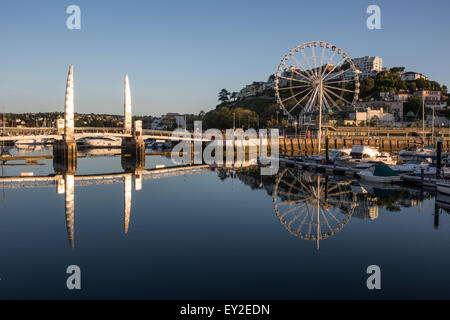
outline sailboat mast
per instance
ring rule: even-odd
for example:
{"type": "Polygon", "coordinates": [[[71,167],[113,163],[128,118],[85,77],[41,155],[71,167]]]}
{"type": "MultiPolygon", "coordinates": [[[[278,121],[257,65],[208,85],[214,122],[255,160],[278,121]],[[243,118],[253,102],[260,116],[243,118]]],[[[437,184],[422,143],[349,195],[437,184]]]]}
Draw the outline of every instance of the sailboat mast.
{"type": "Polygon", "coordinates": [[[434,130],[435,114],[435,108],[433,104],[432,124],[432,129],[431,127],[432,133],[432,144],[434,144],[434,130]]]}
{"type": "Polygon", "coordinates": [[[425,142],[425,116],[424,118],[425,110],[424,97],[422,97],[422,119],[423,135],[423,146],[425,142]]]}

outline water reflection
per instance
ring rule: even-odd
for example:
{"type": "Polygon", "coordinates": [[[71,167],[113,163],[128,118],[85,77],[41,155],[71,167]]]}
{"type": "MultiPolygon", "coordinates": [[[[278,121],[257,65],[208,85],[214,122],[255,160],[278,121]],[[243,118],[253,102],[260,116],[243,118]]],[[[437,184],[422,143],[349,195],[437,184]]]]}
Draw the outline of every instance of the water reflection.
{"type": "MultiPolygon", "coordinates": [[[[3,202],[6,198],[5,188],[17,188],[55,186],[58,194],[65,195],[65,217],[68,241],[71,248],[75,248],[75,187],[81,185],[119,183],[123,184],[123,233],[128,234],[132,211],[132,192],[142,190],[144,177],[172,176],[182,172],[201,170],[207,167],[216,171],[220,180],[237,179],[254,189],[263,189],[271,196],[274,212],[280,224],[292,235],[301,239],[315,242],[316,249],[320,249],[320,240],[330,239],[346,228],[352,218],[363,219],[370,221],[378,219],[381,208],[390,212],[396,212],[409,207],[418,207],[419,211],[424,200],[429,199],[434,195],[434,191],[391,185],[387,187],[374,184],[365,184],[351,178],[325,175],[284,167],[276,176],[260,176],[260,169],[256,164],[256,159],[249,159],[241,163],[229,163],[211,168],[205,165],[190,166],[190,164],[168,168],[145,169],[145,157],[139,158],[122,154],[120,160],[122,172],[83,175],[77,174],[77,162],[56,157],[52,160],[54,173],[46,176],[16,176],[6,177],[4,172],[6,161],[2,161],[2,170],[3,202]]],[[[434,228],[438,228],[441,213],[450,213],[450,197],[438,194],[436,198],[434,210],[434,228]]],[[[93,156],[113,153],[117,155],[117,150],[112,150],[90,154],[93,156]]]]}
{"type": "Polygon", "coordinates": [[[346,225],[353,214],[354,209],[358,205],[354,198],[355,195],[349,186],[349,181],[333,183],[329,181],[328,176],[323,177],[309,173],[305,173],[299,176],[290,169],[286,168],[279,174],[274,187],[273,198],[275,212],[280,222],[287,230],[291,234],[306,240],[316,240],[317,249],[319,249],[319,241],[333,236],[338,232],[346,225]]]}
{"type": "MultiPolygon", "coordinates": [[[[3,193],[3,202],[6,207],[6,197],[5,190],[8,188],[38,188],[56,186],[56,190],[58,194],[64,194],[65,200],[65,217],[68,241],[71,248],[75,248],[75,188],[77,184],[83,186],[95,184],[123,183],[123,198],[124,234],[128,233],[131,216],[133,182],[135,191],[141,190],[144,176],[151,178],[172,177],[180,174],[193,173],[197,173],[208,166],[204,165],[187,165],[168,167],[163,165],[153,169],[145,169],[145,154],[141,157],[131,156],[127,154],[121,154],[120,150],[112,149],[103,149],[99,151],[83,154],[80,156],[102,156],[109,155],[112,151],[116,155],[119,150],[120,162],[123,172],[115,172],[103,174],[77,175],[77,157],[70,159],[70,158],[54,155],[52,160],[54,174],[42,176],[35,176],[33,172],[29,175],[25,175],[23,171],[20,176],[6,176],[5,166],[9,165],[14,166],[19,166],[23,165],[27,166],[34,165],[29,163],[27,159],[25,164],[14,161],[1,161],[1,177],[3,193]]],[[[7,149],[2,147],[2,156],[11,155],[7,149]]]]}
{"type": "MultiPolygon", "coordinates": [[[[371,221],[378,219],[381,209],[388,212],[399,212],[404,208],[417,207],[420,212],[424,200],[431,199],[435,194],[434,190],[415,189],[410,187],[395,185],[385,185],[362,183],[356,179],[352,179],[341,176],[332,176],[289,168],[282,169],[277,176],[272,177],[259,175],[259,169],[231,169],[221,168],[218,172],[218,177],[222,180],[235,177],[253,189],[264,189],[272,198],[275,213],[279,222],[291,235],[306,240],[314,241],[318,250],[320,246],[319,241],[331,238],[344,229],[353,218],[371,221]]],[[[439,225],[439,215],[443,213],[450,213],[450,196],[437,194],[434,209],[434,224],[436,229],[439,225]]]]}

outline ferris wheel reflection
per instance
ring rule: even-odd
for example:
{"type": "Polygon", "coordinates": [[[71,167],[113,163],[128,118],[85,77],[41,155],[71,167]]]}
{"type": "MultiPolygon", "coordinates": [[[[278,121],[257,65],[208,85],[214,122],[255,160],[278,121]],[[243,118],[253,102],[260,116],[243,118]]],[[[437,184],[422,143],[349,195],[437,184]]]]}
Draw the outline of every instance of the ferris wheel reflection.
{"type": "Polygon", "coordinates": [[[358,204],[354,199],[354,194],[350,187],[350,181],[344,181],[336,183],[329,181],[328,176],[323,177],[307,173],[300,175],[295,174],[293,170],[286,168],[279,175],[276,181],[273,194],[273,201],[276,214],[280,222],[286,229],[291,234],[302,239],[315,241],[317,249],[319,249],[319,241],[332,237],[341,230],[348,222],[352,216],[358,204]]]}

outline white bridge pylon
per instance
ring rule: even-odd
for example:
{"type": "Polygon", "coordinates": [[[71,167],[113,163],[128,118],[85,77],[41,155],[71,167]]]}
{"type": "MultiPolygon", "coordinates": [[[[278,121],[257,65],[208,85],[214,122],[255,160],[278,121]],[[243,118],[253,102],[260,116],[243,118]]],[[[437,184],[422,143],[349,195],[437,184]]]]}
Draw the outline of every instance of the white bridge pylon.
{"type": "MultiPolygon", "coordinates": [[[[92,128],[88,127],[84,128],[80,127],[76,128],[74,122],[75,105],[74,90],[74,65],[70,65],[66,82],[64,120],[58,121],[57,128],[5,128],[2,132],[4,136],[0,136],[0,141],[40,140],[47,139],[63,140],[67,142],[72,142],[77,139],[84,137],[94,136],[129,137],[133,137],[132,122],[132,105],[130,83],[128,73],[124,77],[124,122],[122,128],[92,128]]],[[[168,140],[179,141],[183,140],[208,142],[210,139],[199,138],[195,138],[192,134],[188,134],[184,137],[172,136],[172,131],[150,130],[142,130],[142,135],[140,135],[144,140],[149,139],[168,140]]]]}
{"type": "MultiPolygon", "coordinates": [[[[65,103],[64,130],[63,140],[67,141],[73,141],[75,138],[74,113],[75,112],[74,89],[74,65],[71,65],[69,68],[67,80],[66,84],[65,103]]],[[[109,134],[115,136],[119,135],[124,136],[131,136],[132,132],[132,112],[131,93],[128,74],[125,74],[124,79],[124,117],[123,130],[122,134],[109,134]]]]}

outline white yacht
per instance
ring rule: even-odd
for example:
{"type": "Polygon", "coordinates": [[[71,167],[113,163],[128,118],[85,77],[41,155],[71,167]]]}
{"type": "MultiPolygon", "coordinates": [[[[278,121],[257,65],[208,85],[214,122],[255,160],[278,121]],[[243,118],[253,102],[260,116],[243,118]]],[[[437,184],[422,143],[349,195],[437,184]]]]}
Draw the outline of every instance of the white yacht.
{"type": "Polygon", "coordinates": [[[120,155],[121,153],[121,149],[116,147],[111,147],[113,148],[80,148],[78,151],[78,156],[87,157],[111,156],[120,155]]]}
{"type": "Polygon", "coordinates": [[[110,137],[99,136],[95,137],[89,137],[81,138],[77,140],[77,145],[80,147],[85,147],[90,148],[101,147],[99,148],[106,147],[121,147],[122,142],[122,138],[118,137],[110,137]]]}
{"type": "Polygon", "coordinates": [[[428,157],[432,157],[436,156],[436,152],[433,149],[429,148],[419,148],[415,146],[400,150],[398,154],[398,155],[403,158],[418,157],[423,157],[421,158],[428,157]]]}
{"type": "Polygon", "coordinates": [[[438,192],[446,195],[450,195],[450,180],[446,179],[438,179],[436,182],[436,188],[438,192]]]}
{"type": "Polygon", "coordinates": [[[370,159],[374,159],[380,155],[382,154],[377,150],[368,146],[354,145],[351,150],[350,154],[339,157],[336,159],[339,160],[350,161],[361,162],[361,160],[370,159]]]}
{"type": "MultiPolygon", "coordinates": [[[[416,168],[413,172],[414,176],[415,175],[421,176],[423,171],[424,176],[429,177],[435,177],[436,175],[436,164],[432,163],[431,163],[424,166],[416,168]]],[[[450,174],[450,166],[446,164],[443,164],[441,168],[441,173],[445,176],[449,176],[450,174]]]]}
{"type": "Polygon", "coordinates": [[[340,156],[336,157],[336,163],[341,165],[345,165],[356,166],[360,168],[365,167],[369,167],[375,164],[380,163],[391,165],[396,163],[395,159],[394,159],[386,152],[380,152],[376,149],[368,146],[355,145],[353,146],[349,155],[340,156]]]}
{"type": "Polygon", "coordinates": [[[417,168],[418,169],[427,167],[429,163],[425,161],[417,160],[410,160],[403,164],[391,167],[391,169],[397,172],[398,173],[402,173],[411,174],[415,172],[417,168]]]}
{"type": "MultiPolygon", "coordinates": [[[[333,162],[342,158],[347,158],[349,157],[352,150],[353,149],[347,148],[343,148],[341,149],[333,149],[329,150],[329,161],[333,162]]],[[[315,162],[320,163],[326,158],[326,154],[321,154],[319,155],[314,155],[306,157],[303,159],[307,162],[315,162]]]]}
{"type": "Polygon", "coordinates": [[[334,149],[330,150],[329,155],[329,159],[330,161],[334,161],[342,157],[346,156],[350,156],[352,149],[350,148],[343,148],[339,149],[334,149]]]}
{"type": "Polygon", "coordinates": [[[21,147],[25,146],[25,147],[29,146],[33,146],[45,144],[47,143],[42,139],[25,139],[23,140],[19,140],[15,141],[15,146],[20,148],[21,147]]]}

